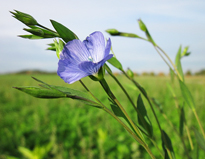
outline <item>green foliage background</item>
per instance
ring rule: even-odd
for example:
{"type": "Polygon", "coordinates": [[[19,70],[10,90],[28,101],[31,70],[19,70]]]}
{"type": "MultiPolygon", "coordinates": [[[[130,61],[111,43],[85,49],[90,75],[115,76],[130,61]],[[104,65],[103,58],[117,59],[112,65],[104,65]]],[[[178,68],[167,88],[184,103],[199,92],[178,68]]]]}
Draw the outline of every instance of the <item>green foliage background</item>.
{"type": "MultiPolygon", "coordinates": [[[[62,159],[67,158],[76,159],[80,158],[85,159],[105,158],[109,159],[118,158],[149,158],[148,154],[128,134],[113,118],[101,110],[70,99],[37,99],[12,88],[14,86],[38,86],[37,82],[31,78],[31,75],[25,75],[0,75],[0,81],[1,85],[0,94],[0,158],[6,158],[6,156],[14,156],[19,158],[23,157],[17,148],[24,147],[32,150],[36,147],[42,147],[52,142],[52,147],[44,158],[51,158],[62,159]]],[[[165,113],[177,128],[179,127],[179,118],[172,95],[166,85],[166,82],[170,82],[170,77],[137,76],[135,78],[146,90],[149,95],[157,99],[163,107],[165,113]]],[[[185,78],[186,83],[193,95],[196,105],[196,110],[203,125],[205,129],[205,116],[203,115],[205,103],[205,76],[193,76],[185,78]]],[[[165,120],[156,108],[157,115],[161,123],[162,128],[165,130],[172,140],[173,147],[176,154],[176,158],[180,158],[184,155],[182,146],[179,138],[174,132],[171,126],[165,120]]],[[[137,117],[126,97],[117,85],[110,77],[106,76],[108,83],[118,99],[129,113],[133,120],[137,123],[137,117]]],[[[64,86],[84,91],[83,87],[77,82],[71,85],[67,84],[56,75],[43,75],[37,74],[33,76],[49,84],[64,86]]],[[[83,80],[90,90],[105,104],[109,103],[106,95],[98,82],[94,82],[86,77],[83,80]]],[[[124,84],[134,101],[136,102],[139,92],[125,77],[118,75],[119,80],[124,84]]],[[[148,104],[144,101],[147,111],[154,128],[154,135],[156,139],[159,139],[157,144],[161,150],[160,134],[155,121],[148,104]]],[[[189,127],[194,126],[198,127],[194,117],[190,109],[185,104],[185,109],[186,117],[189,127]]],[[[177,80],[174,85],[175,91],[179,99],[179,103],[183,106],[180,89],[177,80]]],[[[159,154],[154,146],[150,148],[158,159],[159,154]]],[[[191,129],[191,135],[194,139],[194,133],[191,129]]],[[[200,155],[205,155],[202,151],[200,155]]]]}

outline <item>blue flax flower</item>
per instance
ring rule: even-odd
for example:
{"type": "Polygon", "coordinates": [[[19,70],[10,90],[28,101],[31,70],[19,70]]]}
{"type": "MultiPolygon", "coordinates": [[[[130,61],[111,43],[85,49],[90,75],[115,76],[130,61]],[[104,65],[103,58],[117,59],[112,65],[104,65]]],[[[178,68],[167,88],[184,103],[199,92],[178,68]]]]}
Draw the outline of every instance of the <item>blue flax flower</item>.
{"type": "Polygon", "coordinates": [[[65,82],[70,84],[81,79],[82,78],[91,75],[96,74],[100,68],[101,67],[103,66],[106,61],[110,59],[114,55],[110,54],[109,54],[111,47],[111,42],[109,38],[107,41],[106,47],[105,45],[105,41],[104,37],[102,33],[97,31],[91,34],[82,43],[81,41],[76,39],[68,42],[64,47],[60,55],[60,59],[58,63],[58,68],[57,73],[65,82]]]}

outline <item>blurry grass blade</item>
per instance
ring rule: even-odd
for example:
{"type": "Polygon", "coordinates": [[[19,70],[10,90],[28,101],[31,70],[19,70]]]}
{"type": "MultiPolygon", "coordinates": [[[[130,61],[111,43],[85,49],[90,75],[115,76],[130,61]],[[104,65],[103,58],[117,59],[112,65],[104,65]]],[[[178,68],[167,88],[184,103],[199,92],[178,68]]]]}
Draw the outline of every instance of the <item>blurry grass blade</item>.
{"type": "Polygon", "coordinates": [[[180,46],[177,53],[175,60],[175,64],[177,67],[177,69],[179,73],[182,78],[182,81],[184,81],[184,77],[182,68],[181,63],[181,46],[180,46]]]}
{"type": "Polygon", "coordinates": [[[121,64],[117,59],[116,57],[112,57],[112,58],[108,60],[109,63],[120,70],[124,69],[123,68],[121,64]]]}
{"type": "Polygon", "coordinates": [[[151,138],[152,138],[153,134],[153,128],[150,120],[147,114],[147,112],[142,99],[140,94],[139,94],[137,102],[138,115],[138,119],[139,125],[141,125],[144,130],[148,133],[151,138]]]}
{"type": "Polygon", "coordinates": [[[183,135],[184,123],[186,122],[185,119],[184,107],[183,107],[181,108],[180,109],[180,121],[179,128],[180,136],[183,137],[183,135]]]}
{"type": "Polygon", "coordinates": [[[75,39],[78,39],[78,37],[69,29],[63,25],[53,20],[50,20],[53,26],[57,32],[60,36],[66,43],[75,39]]]}
{"type": "Polygon", "coordinates": [[[39,36],[33,35],[17,35],[22,38],[33,39],[42,39],[44,38],[39,36]]]}
{"type": "Polygon", "coordinates": [[[176,95],[172,87],[168,82],[167,85],[167,86],[170,91],[171,92],[173,97],[176,98],[176,95]]]}
{"type": "Polygon", "coordinates": [[[194,100],[191,94],[191,93],[188,88],[185,84],[185,83],[180,80],[179,79],[180,87],[181,91],[185,101],[187,104],[188,106],[189,104],[190,108],[194,110],[195,108],[194,100]]]}
{"type": "Polygon", "coordinates": [[[199,147],[204,151],[205,151],[205,140],[201,134],[200,134],[196,128],[193,128],[195,135],[196,140],[199,147]]]}
{"type": "Polygon", "coordinates": [[[32,151],[24,147],[18,147],[19,152],[25,157],[31,159],[35,158],[34,157],[34,155],[32,151]]]}
{"type": "Polygon", "coordinates": [[[14,88],[26,93],[32,96],[39,98],[44,98],[48,99],[53,98],[65,98],[66,96],[65,94],[55,90],[51,89],[45,89],[37,87],[29,86],[23,86],[21,87],[14,87],[14,88]]]}
{"type": "MultiPolygon", "coordinates": [[[[165,152],[165,154],[168,153],[168,154],[172,159],[176,159],[175,158],[174,152],[171,140],[164,130],[163,129],[161,134],[162,136],[161,135],[162,142],[162,146],[165,152]]],[[[166,157],[168,157],[167,155],[166,157]]]]}
{"type": "Polygon", "coordinates": [[[170,72],[171,82],[174,83],[174,79],[175,75],[174,71],[170,68],[170,72]]]}
{"type": "Polygon", "coordinates": [[[151,99],[155,106],[159,109],[161,113],[163,113],[163,109],[162,105],[157,99],[153,98],[151,99]]]}

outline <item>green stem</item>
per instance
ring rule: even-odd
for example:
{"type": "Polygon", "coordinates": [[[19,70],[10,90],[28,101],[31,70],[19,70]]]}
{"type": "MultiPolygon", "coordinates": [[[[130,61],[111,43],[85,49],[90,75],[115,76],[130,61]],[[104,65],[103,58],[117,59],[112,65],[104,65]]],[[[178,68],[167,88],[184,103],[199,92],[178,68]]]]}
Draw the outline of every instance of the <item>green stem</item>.
{"type": "MultiPolygon", "coordinates": [[[[138,114],[138,115],[142,120],[140,120],[144,122],[144,120],[142,119],[143,117],[136,107],[134,103],[128,93],[123,86],[119,81],[112,73],[113,72],[110,72],[107,65],[105,63],[105,67],[110,76],[115,80],[125,94],[129,100],[135,110],[138,114]]],[[[163,154],[157,145],[153,138],[150,138],[150,139],[154,145],[160,153],[160,154],[163,158],[163,154]]],[[[142,124],[147,125],[145,123],[142,124]]]]}
{"type": "Polygon", "coordinates": [[[113,117],[127,130],[133,138],[141,144],[145,149],[148,153],[152,159],[156,159],[155,158],[153,154],[147,145],[134,133],[132,132],[134,131],[130,130],[130,128],[126,125],[113,113],[103,104],[100,102],[100,100],[95,97],[81,80],[80,81],[80,82],[85,89],[93,96],[93,98],[101,104],[103,108],[102,109],[113,117]]]}
{"type": "MultiPolygon", "coordinates": [[[[128,76],[124,70],[121,70],[126,77],[132,81],[135,85],[142,93],[147,100],[150,106],[156,121],[159,129],[160,129],[161,134],[163,139],[164,139],[165,145],[168,145],[168,143],[166,143],[166,138],[165,140],[164,134],[161,127],[158,119],[152,104],[149,98],[149,97],[142,87],[133,79],[128,76]]],[[[171,159],[172,157],[172,156],[168,148],[167,150],[170,157],[171,159]]]]}
{"type": "Polygon", "coordinates": [[[154,109],[152,104],[147,94],[146,93],[138,83],[133,79],[128,76],[124,70],[121,70],[126,77],[132,81],[135,85],[141,92],[147,100],[149,104],[154,115],[155,119],[157,122],[158,128],[159,126],[160,131],[162,131],[160,124],[154,109]]]}
{"type": "MultiPolygon", "coordinates": [[[[183,81],[183,80],[177,69],[175,65],[170,58],[165,52],[165,51],[158,46],[157,47],[167,58],[174,68],[180,80],[183,81]]],[[[155,49],[157,50],[156,47],[155,49]]],[[[168,66],[170,67],[169,64],[168,66]]]]}
{"type": "Polygon", "coordinates": [[[39,26],[45,29],[54,33],[56,33],[56,32],[42,25],[38,23],[37,26],[39,26]]]}
{"type": "Polygon", "coordinates": [[[144,138],[141,133],[131,119],[123,107],[114,95],[110,89],[106,81],[104,80],[106,79],[102,79],[100,82],[100,83],[104,89],[105,91],[112,100],[114,100],[114,101],[118,106],[129,122],[134,130],[140,137],[145,143],[144,138]]]}
{"type": "Polygon", "coordinates": [[[205,140],[205,133],[200,121],[197,114],[195,109],[192,109],[196,118],[200,128],[203,136],[205,140]]]}

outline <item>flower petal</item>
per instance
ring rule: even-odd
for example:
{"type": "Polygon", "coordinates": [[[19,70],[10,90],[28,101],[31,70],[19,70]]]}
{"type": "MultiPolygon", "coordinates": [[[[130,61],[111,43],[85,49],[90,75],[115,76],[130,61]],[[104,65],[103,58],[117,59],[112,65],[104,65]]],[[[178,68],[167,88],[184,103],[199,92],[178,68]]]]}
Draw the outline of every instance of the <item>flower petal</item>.
{"type": "Polygon", "coordinates": [[[75,40],[70,41],[65,45],[63,50],[62,51],[60,58],[67,59],[71,62],[74,62],[78,64],[82,62],[83,61],[89,61],[89,58],[91,55],[87,48],[85,47],[84,43],[79,40],[75,39],[75,40]]]}
{"type": "Polygon", "coordinates": [[[107,41],[106,48],[105,46],[105,51],[104,58],[109,55],[111,48],[111,42],[110,37],[107,41]]]}
{"type": "Polygon", "coordinates": [[[85,72],[90,75],[97,73],[101,66],[102,67],[106,61],[113,57],[113,54],[111,54],[109,55],[102,60],[98,63],[94,63],[90,61],[86,61],[81,63],[81,64],[78,65],[79,69],[80,69],[84,72],[85,72]]]}
{"type": "Polygon", "coordinates": [[[80,70],[76,64],[71,63],[66,59],[60,59],[58,63],[58,68],[57,73],[65,82],[70,84],[74,83],[74,82],[79,80],[84,77],[88,76],[89,74],[88,75],[85,71],[84,73],[81,69],[80,70]]]}
{"type": "Polygon", "coordinates": [[[95,32],[89,35],[83,42],[89,51],[91,55],[92,59],[93,57],[93,62],[97,63],[97,62],[101,61],[104,57],[105,51],[105,41],[104,37],[102,33],[98,31],[95,32]]]}

